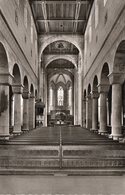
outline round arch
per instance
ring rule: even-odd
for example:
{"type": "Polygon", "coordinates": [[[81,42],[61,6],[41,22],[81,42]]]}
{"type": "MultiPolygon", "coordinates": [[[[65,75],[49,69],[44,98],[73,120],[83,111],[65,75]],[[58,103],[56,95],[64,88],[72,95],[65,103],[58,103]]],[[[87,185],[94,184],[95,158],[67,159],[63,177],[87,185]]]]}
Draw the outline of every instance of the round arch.
{"type": "Polygon", "coordinates": [[[77,63],[75,59],[76,58],[73,58],[68,55],[65,55],[61,56],[63,55],[59,56],[53,55],[55,56],[53,56],[49,59],[45,65],[45,68],[47,68],[50,63],[56,60],[61,59],[66,60],[72,63],[75,67],[76,69],[77,67],[77,63]]]}
{"type": "Polygon", "coordinates": [[[90,95],[91,91],[91,85],[89,83],[87,91],[87,95],[90,95]]]}
{"type": "Polygon", "coordinates": [[[98,81],[97,74],[94,78],[92,88],[93,91],[97,92],[98,90],[98,81]]]}
{"type": "Polygon", "coordinates": [[[84,100],[86,97],[86,89],[84,89],[84,100]]]}
{"type": "MultiPolygon", "coordinates": [[[[79,44],[77,43],[81,43],[80,39],[78,42],[78,36],[77,39],[75,35],[75,37],[70,35],[71,36],[61,35],[57,35],[59,36],[55,35],[57,36],[51,35],[49,37],[49,35],[45,37],[40,37],[43,38],[42,44],[40,48],[39,57],[41,60],[41,56],[45,48],[52,43],[56,42],[57,41],[66,41],[72,43],[79,51],[81,54],[81,48],[79,44]]],[[[81,39],[82,41],[82,38],[81,39]]]]}
{"type": "Polygon", "coordinates": [[[37,100],[38,97],[38,93],[36,88],[35,90],[35,97],[37,100]]]}
{"type": "Polygon", "coordinates": [[[9,72],[8,61],[7,53],[5,48],[3,44],[2,43],[1,41],[0,43],[0,72],[4,74],[4,73],[8,73],[9,72]]]}
{"type": "Polygon", "coordinates": [[[31,96],[34,96],[35,94],[34,88],[33,84],[31,84],[30,89],[31,96]]]}
{"type": "Polygon", "coordinates": [[[109,85],[109,77],[108,79],[109,71],[109,67],[108,63],[105,63],[102,68],[100,76],[100,84],[109,85]]]}
{"type": "Polygon", "coordinates": [[[29,92],[29,84],[27,76],[25,76],[23,82],[24,87],[23,90],[25,92],[29,92]]]}
{"type": "Polygon", "coordinates": [[[119,44],[115,53],[114,61],[113,66],[113,71],[116,73],[125,73],[125,40],[122,40],[119,44]]]}
{"type": "Polygon", "coordinates": [[[14,64],[13,69],[13,73],[12,73],[14,77],[13,80],[13,84],[17,84],[18,85],[22,83],[21,80],[21,75],[19,67],[17,64],[14,64]]]}

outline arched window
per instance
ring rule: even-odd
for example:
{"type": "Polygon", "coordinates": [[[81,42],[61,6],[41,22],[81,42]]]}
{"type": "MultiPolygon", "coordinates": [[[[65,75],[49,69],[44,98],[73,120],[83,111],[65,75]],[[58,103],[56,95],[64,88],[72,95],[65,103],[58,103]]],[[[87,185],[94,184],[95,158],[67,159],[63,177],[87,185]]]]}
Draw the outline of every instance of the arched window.
{"type": "Polygon", "coordinates": [[[54,89],[50,88],[50,106],[54,105],[53,104],[53,90],[54,89]]]}
{"type": "Polygon", "coordinates": [[[31,16],[31,43],[33,43],[33,18],[31,16]]]}
{"type": "Polygon", "coordinates": [[[99,9],[98,0],[95,0],[95,28],[96,28],[99,22],[99,9]]]}
{"type": "Polygon", "coordinates": [[[88,24],[88,30],[89,38],[89,42],[93,41],[92,40],[92,18],[90,16],[88,24]]]}
{"type": "Polygon", "coordinates": [[[64,91],[62,86],[61,85],[58,89],[57,94],[58,106],[63,106],[64,100],[64,91]]]}
{"type": "Polygon", "coordinates": [[[108,0],[104,0],[104,7],[106,5],[107,1],[108,0]]]}
{"type": "Polygon", "coordinates": [[[27,19],[28,15],[27,8],[27,4],[25,4],[24,9],[24,24],[27,29],[27,21],[28,17],[27,19]]]}
{"type": "Polygon", "coordinates": [[[70,87],[68,91],[68,105],[71,106],[72,100],[72,88],[70,87]]]}

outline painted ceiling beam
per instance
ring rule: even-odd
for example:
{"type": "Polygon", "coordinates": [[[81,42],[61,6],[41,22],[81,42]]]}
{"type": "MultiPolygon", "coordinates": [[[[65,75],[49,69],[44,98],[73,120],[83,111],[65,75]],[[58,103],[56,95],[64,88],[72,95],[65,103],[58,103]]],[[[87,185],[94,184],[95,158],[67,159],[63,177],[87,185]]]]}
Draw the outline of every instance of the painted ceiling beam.
{"type": "Polygon", "coordinates": [[[80,12],[81,4],[81,2],[79,0],[76,5],[75,19],[77,22],[74,23],[73,31],[74,33],[77,32],[78,20],[80,12]]]}
{"type": "Polygon", "coordinates": [[[42,7],[43,15],[45,22],[45,29],[47,33],[49,32],[49,28],[47,20],[47,16],[46,5],[43,1],[42,3],[42,7]]]}
{"type": "Polygon", "coordinates": [[[54,1],[45,1],[41,0],[35,1],[32,0],[32,3],[35,4],[42,4],[44,2],[46,4],[78,4],[76,3],[81,2],[79,3],[85,5],[90,3],[90,1],[89,0],[79,1],[73,0],[75,1],[71,0],[73,1],[58,1],[60,0],[54,1]]]}
{"type": "Polygon", "coordinates": [[[74,20],[70,19],[48,19],[46,20],[38,18],[38,19],[35,20],[38,22],[86,22],[86,20],[81,19],[83,20],[78,19],[80,20],[76,19],[75,20],[73,19],[74,20]]]}

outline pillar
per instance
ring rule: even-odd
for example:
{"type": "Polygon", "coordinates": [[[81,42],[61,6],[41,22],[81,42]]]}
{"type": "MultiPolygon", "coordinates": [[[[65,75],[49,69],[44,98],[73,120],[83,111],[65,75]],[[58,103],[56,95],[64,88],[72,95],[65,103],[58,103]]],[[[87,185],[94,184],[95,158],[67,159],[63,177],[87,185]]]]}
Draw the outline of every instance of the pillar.
{"type": "Polygon", "coordinates": [[[23,87],[20,85],[14,85],[16,86],[12,86],[12,88],[14,96],[14,124],[13,133],[16,134],[20,134],[21,132],[21,113],[22,115],[21,106],[22,95],[23,87]]]}
{"type": "Polygon", "coordinates": [[[6,140],[4,139],[9,139],[9,116],[10,118],[9,113],[9,85],[12,84],[12,79],[13,79],[12,75],[8,74],[0,74],[0,139],[6,140]]]}
{"type": "Polygon", "coordinates": [[[74,125],[78,125],[78,75],[76,71],[75,70],[74,77],[74,125]]]}
{"type": "Polygon", "coordinates": [[[11,122],[11,127],[14,127],[14,95],[12,95],[11,100],[11,117],[10,122],[11,120],[10,124],[11,122]]]}
{"type": "Polygon", "coordinates": [[[23,131],[28,130],[29,130],[29,92],[23,92],[23,96],[22,94],[23,98],[23,131]]]}
{"type": "Polygon", "coordinates": [[[124,80],[125,76],[121,74],[115,73],[111,73],[109,76],[110,82],[112,85],[112,109],[111,126],[111,136],[114,140],[118,140],[121,136],[122,138],[122,84],[124,80]]]}
{"type": "Polygon", "coordinates": [[[31,130],[35,128],[35,96],[33,95],[31,95],[29,99],[29,129],[31,130]]]}
{"type": "Polygon", "coordinates": [[[98,97],[99,97],[97,92],[92,92],[92,129],[90,130],[94,131],[98,131],[98,97]]]}
{"type": "Polygon", "coordinates": [[[86,98],[86,128],[90,129],[92,126],[92,108],[91,95],[89,94],[86,98]]]}
{"type": "Polygon", "coordinates": [[[78,69],[78,95],[77,93],[78,99],[78,114],[77,112],[78,118],[78,125],[82,126],[82,74],[80,66],[78,69]]]}
{"type": "Polygon", "coordinates": [[[106,134],[108,133],[107,124],[107,96],[109,88],[109,85],[99,84],[98,86],[99,90],[100,102],[100,112],[99,110],[100,114],[100,121],[99,134],[106,134]]]}
{"type": "Polygon", "coordinates": [[[83,99],[83,105],[82,103],[83,107],[82,111],[83,109],[83,111],[82,115],[83,113],[83,127],[86,127],[86,98],[83,99]]]}

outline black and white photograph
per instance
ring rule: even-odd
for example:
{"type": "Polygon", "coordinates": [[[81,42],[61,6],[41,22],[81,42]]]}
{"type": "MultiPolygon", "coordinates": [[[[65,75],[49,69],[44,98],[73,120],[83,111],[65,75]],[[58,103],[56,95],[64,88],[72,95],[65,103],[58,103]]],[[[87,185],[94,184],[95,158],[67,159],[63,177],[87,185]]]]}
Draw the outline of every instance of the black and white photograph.
{"type": "Polygon", "coordinates": [[[125,0],[0,0],[0,195],[125,195],[125,0]]]}

